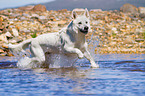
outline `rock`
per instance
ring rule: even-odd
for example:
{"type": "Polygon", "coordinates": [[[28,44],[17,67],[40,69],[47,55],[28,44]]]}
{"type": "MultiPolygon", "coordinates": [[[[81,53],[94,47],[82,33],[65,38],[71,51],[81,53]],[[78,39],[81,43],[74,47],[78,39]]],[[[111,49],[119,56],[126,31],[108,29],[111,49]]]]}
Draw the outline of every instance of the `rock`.
{"type": "Polygon", "coordinates": [[[21,15],[28,17],[30,17],[30,15],[26,13],[24,13],[21,15]]]}
{"type": "Polygon", "coordinates": [[[59,27],[63,27],[65,25],[66,21],[57,21],[57,23],[59,27]]]}
{"type": "Polygon", "coordinates": [[[12,37],[11,33],[10,32],[6,32],[5,35],[7,37],[12,37]]]}
{"type": "Polygon", "coordinates": [[[132,48],[134,46],[131,44],[127,44],[126,47],[128,48],[132,48]]]}
{"type": "Polygon", "coordinates": [[[29,11],[33,9],[35,7],[33,6],[27,6],[23,7],[19,7],[18,9],[24,11],[29,11]]]}
{"type": "Polygon", "coordinates": [[[24,16],[19,19],[21,20],[26,20],[26,16],[25,18],[24,16]]]}
{"type": "Polygon", "coordinates": [[[127,37],[123,42],[123,44],[133,44],[134,42],[134,41],[131,37],[127,37]]]}
{"type": "Polygon", "coordinates": [[[135,6],[131,4],[127,4],[129,3],[125,4],[120,8],[120,12],[121,11],[125,13],[135,13],[133,14],[138,13],[138,8],[135,6]]]}
{"type": "Polygon", "coordinates": [[[135,39],[136,42],[143,42],[145,40],[143,39],[135,39]]]}
{"type": "Polygon", "coordinates": [[[89,11],[96,12],[101,12],[103,10],[101,9],[92,9],[89,11]]]}
{"type": "Polygon", "coordinates": [[[6,17],[8,16],[0,15],[0,18],[1,16],[3,20],[8,20],[10,18],[6,17]]]}
{"type": "Polygon", "coordinates": [[[31,17],[37,17],[38,19],[39,15],[37,14],[32,14],[31,17]]]}
{"type": "Polygon", "coordinates": [[[3,53],[1,53],[0,56],[6,56],[8,54],[5,52],[3,53]]]}
{"type": "Polygon", "coordinates": [[[144,13],[145,15],[145,7],[140,7],[138,8],[139,12],[140,13],[144,13]]]}
{"type": "Polygon", "coordinates": [[[32,32],[30,30],[26,28],[23,28],[18,31],[23,32],[27,33],[32,32]]]}
{"type": "Polygon", "coordinates": [[[7,36],[6,38],[5,34],[1,34],[3,35],[0,35],[0,40],[5,42],[8,43],[7,36]]]}
{"type": "Polygon", "coordinates": [[[139,15],[140,18],[145,18],[145,13],[142,13],[140,14],[139,15]]]}
{"type": "Polygon", "coordinates": [[[46,7],[43,5],[39,4],[33,7],[35,8],[31,9],[34,11],[39,11],[43,12],[46,11],[46,7]]]}
{"type": "Polygon", "coordinates": [[[115,33],[118,33],[117,28],[113,27],[111,30],[115,33]]]}
{"type": "Polygon", "coordinates": [[[145,45],[142,45],[139,47],[144,48],[145,48],[145,45]]]}
{"type": "Polygon", "coordinates": [[[10,21],[9,24],[13,25],[15,23],[12,21],[10,21]]]}
{"type": "Polygon", "coordinates": [[[23,41],[23,40],[16,37],[17,38],[14,38],[10,40],[9,39],[9,43],[14,43],[12,44],[18,43],[23,41]]]}
{"type": "Polygon", "coordinates": [[[110,41],[109,46],[113,46],[117,44],[116,42],[111,42],[110,41]]]}
{"type": "Polygon", "coordinates": [[[8,44],[4,44],[6,43],[2,44],[3,49],[4,48],[8,48],[8,44]]]}
{"type": "Polygon", "coordinates": [[[14,44],[18,42],[15,40],[10,40],[9,43],[10,43],[14,44]]]}
{"type": "Polygon", "coordinates": [[[0,53],[3,53],[4,52],[1,48],[0,51],[0,53]]]}
{"type": "Polygon", "coordinates": [[[62,10],[58,10],[58,12],[65,12],[69,10],[66,9],[60,9],[62,10]]]}
{"type": "Polygon", "coordinates": [[[17,30],[18,29],[12,29],[12,32],[14,36],[19,36],[19,34],[17,30]]]}
{"type": "Polygon", "coordinates": [[[3,21],[3,17],[0,16],[0,23],[1,25],[3,21]]]}
{"type": "MultiPolygon", "coordinates": [[[[87,39],[97,40],[100,44],[98,46],[99,48],[98,53],[101,49],[101,53],[112,53],[110,52],[122,53],[131,52],[131,50],[135,50],[139,49],[139,50],[139,51],[133,51],[136,53],[140,51],[141,52],[145,53],[145,51],[140,50],[141,49],[145,49],[145,40],[140,40],[144,38],[145,26],[144,28],[145,22],[145,13],[142,11],[144,10],[142,7],[137,9],[140,11],[136,14],[129,13],[125,13],[118,11],[103,11],[100,9],[92,9],[90,13],[90,19],[91,29],[93,32],[88,31],[90,32],[87,35],[87,39]]],[[[17,43],[33,37],[32,35],[36,32],[37,34],[38,35],[46,33],[53,32],[57,31],[61,29],[61,27],[66,27],[66,26],[71,20],[72,19],[70,15],[72,11],[65,10],[67,9],[57,11],[53,10],[44,12],[39,10],[37,12],[33,10],[34,6],[33,6],[29,9],[27,6],[22,8],[16,9],[1,10],[0,13],[0,23],[1,21],[0,30],[0,49],[2,49],[7,56],[10,56],[8,51],[7,53],[7,48],[1,47],[4,43],[8,44],[7,40],[8,41],[12,43],[17,44],[17,43]],[[13,36],[13,34],[12,29],[16,29],[19,33],[15,36],[13,36]]],[[[79,11],[78,13],[82,11],[84,11],[84,9],[76,9],[74,10],[79,11]]]]}
{"type": "Polygon", "coordinates": [[[39,16],[38,18],[41,20],[43,20],[47,19],[46,16],[39,16]]]}
{"type": "Polygon", "coordinates": [[[6,33],[8,31],[7,28],[3,28],[3,31],[1,32],[6,33]]]}

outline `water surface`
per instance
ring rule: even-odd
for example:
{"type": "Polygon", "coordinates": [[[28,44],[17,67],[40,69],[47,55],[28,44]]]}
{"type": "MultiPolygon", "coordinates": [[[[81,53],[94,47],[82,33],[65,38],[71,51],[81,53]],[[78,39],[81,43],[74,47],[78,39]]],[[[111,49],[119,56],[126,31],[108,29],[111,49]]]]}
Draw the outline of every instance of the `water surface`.
{"type": "Polygon", "coordinates": [[[9,95],[14,96],[22,96],[20,95],[26,96],[33,95],[37,96],[41,96],[62,95],[60,96],[69,95],[73,95],[80,96],[78,95],[84,96],[88,95],[103,96],[145,96],[145,54],[138,54],[140,55],[134,54],[111,54],[101,55],[97,54],[96,57],[95,61],[100,65],[100,69],[94,69],[90,68],[90,64],[86,59],[80,60],[76,62],[74,67],[68,68],[56,68],[47,69],[49,68],[44,69],[40,68],[25,70],[20,69],[16,67],[16,62],[17,62],[16,58],[12,57],[1,57],[0,60],[0,95],[3,96],[9,95]]]}

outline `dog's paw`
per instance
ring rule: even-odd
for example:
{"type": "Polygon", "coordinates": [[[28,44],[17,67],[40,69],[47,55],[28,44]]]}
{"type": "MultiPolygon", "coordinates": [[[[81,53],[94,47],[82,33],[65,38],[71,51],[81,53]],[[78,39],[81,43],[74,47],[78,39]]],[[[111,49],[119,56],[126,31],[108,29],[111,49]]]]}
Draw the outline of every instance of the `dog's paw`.
{"type": "Polygon", "coordinates": [[[84,54],[81,54],[81,56],[80,54],[78,58],[80,59],[84,58],[84,54]]]}
{"type": "Polygon", "coordinates": [[[91,64],[91,68],[99,68],[99,65],[97,64],[91,64]]]}

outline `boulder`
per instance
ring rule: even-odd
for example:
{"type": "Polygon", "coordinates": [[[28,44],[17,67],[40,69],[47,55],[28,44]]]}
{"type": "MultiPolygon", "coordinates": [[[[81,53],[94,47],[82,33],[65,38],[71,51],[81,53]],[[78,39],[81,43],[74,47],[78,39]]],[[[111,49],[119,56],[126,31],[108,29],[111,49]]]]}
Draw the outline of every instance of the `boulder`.
{"type": "Polygon", "coordinates": [[[23,7],[19,7],[18,9],[22,10],[23,11],[28,11],[32,10],[34,6],[27,6],[23,7]]]}
{"type": "Polygon", "coordinates": [[[138,8],[139,12],[139,13],[143,14],[144,13],[145,15],[145,7],[140,7],[138,8]]]}
{"type": "Polygon", "coordinates": [[[43,12],[46,11],[46,7],[43,5],[39,4],[33,7],[35,8],[31,9],[34,11],[39,11],[43,12]]]}
{"type": "Polygon", "coordinates": [[[135,6],[131,4],[127,4],[129,3],[125,4],[120,8],[120,12],[121,11],[125,13],[138,13],[138,8],[135,6]]]}
{"type": "Polygon", "coordinates": [[[139,15],[140,18],[145,18],[145,13],[142,13],[140,14],[139,15]]]}
{"type": "Polygon", "coordinates": [[[145,7],[139,7],[138,9],[140,14],[139,15],[140,18],[145,18],[145,7]]]}

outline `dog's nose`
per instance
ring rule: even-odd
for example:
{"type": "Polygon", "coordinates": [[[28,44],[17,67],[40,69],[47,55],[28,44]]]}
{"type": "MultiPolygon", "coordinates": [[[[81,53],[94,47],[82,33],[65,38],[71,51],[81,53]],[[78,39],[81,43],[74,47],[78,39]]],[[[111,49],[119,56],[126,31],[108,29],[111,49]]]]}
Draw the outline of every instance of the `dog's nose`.
{"type": "Polygon", "coordinates": [[[85,25],[84,30],[88,30],[89,28],[90,27],[86,26],[85,25]]]}

